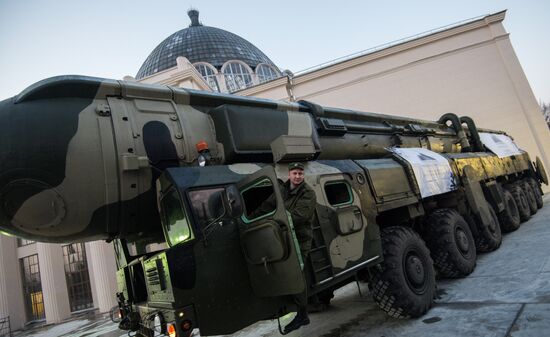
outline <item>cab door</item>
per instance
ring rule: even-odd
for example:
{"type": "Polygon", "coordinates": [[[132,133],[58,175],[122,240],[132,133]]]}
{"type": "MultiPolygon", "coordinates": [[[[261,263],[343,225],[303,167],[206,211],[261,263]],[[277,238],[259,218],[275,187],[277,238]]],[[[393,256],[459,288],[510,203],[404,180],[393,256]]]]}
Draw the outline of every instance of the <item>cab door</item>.
{"type": "Polygon", "coordinates": [[[301,293],[306,285],[302,271],[302,264],[299,249],[290,215],[285,209],[279,184],[274,169],[270,166],[267,166],[236,183],[243,202],[243,213],[239,221],[239,227],[242,249],[248,268],[250,280],[254,293],[260,297],[270,297],[301,293]]]}

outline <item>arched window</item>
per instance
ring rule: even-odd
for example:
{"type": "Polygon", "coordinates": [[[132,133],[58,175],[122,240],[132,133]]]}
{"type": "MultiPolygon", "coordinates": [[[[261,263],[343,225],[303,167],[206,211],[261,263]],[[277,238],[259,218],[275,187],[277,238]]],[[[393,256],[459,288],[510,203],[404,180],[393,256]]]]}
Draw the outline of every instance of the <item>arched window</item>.
{"type": "Polygon", "coordinates": [[[217,70],[214,67],[207,63],[202,62],[200,63],[193,64],[196,69],[201,75],[210,87],[215,91],[220,92],[219,86],[216,77],[217,70]]]}
{"type": "Polygon", "coordinates": [[[228,61],[222,68],[222,72],[224,76],[226,83],[227,88],[229,92],[232,92],[246,88],[252,85],[254,83],[252,82],[251,69],[247,65],[241,62],[237,61],[228,61]]]}
{"type": "Polygon", "coordinates": [[[271,66],[267,64],[263,63],[260,63],[256,68],[256,73],[258,77],[259,83],[263,83],[279,77],[279,73],[271,66]]]}

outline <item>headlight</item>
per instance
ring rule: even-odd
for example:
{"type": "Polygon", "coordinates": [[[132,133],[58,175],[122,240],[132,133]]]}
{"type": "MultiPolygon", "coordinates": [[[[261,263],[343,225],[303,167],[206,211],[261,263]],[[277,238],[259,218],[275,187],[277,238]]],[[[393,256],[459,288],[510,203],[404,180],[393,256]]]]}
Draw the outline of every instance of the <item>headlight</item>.
{"type": "Polygon", "coordinates": [[[164,322],[164,318],[162,314],[162,313],[158,312],[154,317],[153,324],[153,330],[158,333],[161,334],[163,333],[164,322]]]}
{"type": "Polygon", "coordinates": [[[198,163],[200,167],[202,167],[206,166],[206,161],[207,161],[204,155],[203,156],[202,154],[198,156],[198,163]]]}

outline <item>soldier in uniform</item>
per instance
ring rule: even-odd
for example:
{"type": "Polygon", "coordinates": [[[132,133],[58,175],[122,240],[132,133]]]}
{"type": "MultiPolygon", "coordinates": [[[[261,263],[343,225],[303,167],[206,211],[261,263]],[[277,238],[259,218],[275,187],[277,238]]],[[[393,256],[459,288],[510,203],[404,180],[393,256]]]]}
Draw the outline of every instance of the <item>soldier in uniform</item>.
{"type": "MultiPolygon", "coordinates": [[[[301,163],[292,163],[289,165],[288,180],[282,185],[282,191],[285,208],[290,212],[295,230],[297,239],[299,243],[301,254],[305,265],[307,259],[311,248],[312,238],[312,225],[316,202],[315,192],[304,182],[304,165],[301,163]]],[[[307,312],[307,284],[303,293],[294,296],[294,300],[297,305],[297,315],[284,329],[285,334],[297,329],[304,325],[308,325],[310,321],[307,312]]]]}
{"type": "MultiPolygon", "coordinates": [[[[288,165],[288,180],[280,186],[285,208],[290,213],[298,242],[300,247],[300,252],[305,266],[311,248],[312,240],[312,225],[316,202],[315,192],[304,182],[304,163],[295,162],[288,165]]],[[[307,285],[302,293],[293,296],[297,307],[297,315],[284,329],[285,334],[297,329],[310,322],[307,312],[307,285]]],[[[270,195],[249,217],[252,218],[268,213],[277,207],[274,195],[270,195]]]]}

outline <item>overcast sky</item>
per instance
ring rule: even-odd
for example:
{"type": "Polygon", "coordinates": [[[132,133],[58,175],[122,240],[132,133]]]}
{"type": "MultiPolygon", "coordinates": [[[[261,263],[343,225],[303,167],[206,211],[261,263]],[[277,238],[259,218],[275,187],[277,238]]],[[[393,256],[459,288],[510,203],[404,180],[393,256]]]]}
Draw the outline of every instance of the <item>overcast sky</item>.
{"type": "Polygon", "coordinates": [[[304,1],[296,0],[260,1],[158,0],[154,1],[136,0],[96,0],[92,1],[62,0],[0,0],[0,100],[13,96],[31,84],[45,78],[58,75],[75,74],[120,79],[127,75],[134,76],[151,51],[169,35],[190,25],[186,11],[191,7],[199,9],[202,24],[224,29],[239,35],[256,45],[281,68],[296,72],[312,66],[373,47],[467,19],[508,9],[504,25],[537,99],[550,103],[550,0],[500,1],[495,0],[429,1],[347,1],[304,1]]]}

